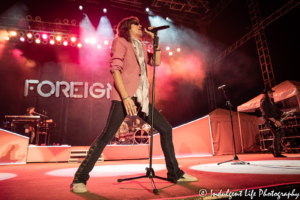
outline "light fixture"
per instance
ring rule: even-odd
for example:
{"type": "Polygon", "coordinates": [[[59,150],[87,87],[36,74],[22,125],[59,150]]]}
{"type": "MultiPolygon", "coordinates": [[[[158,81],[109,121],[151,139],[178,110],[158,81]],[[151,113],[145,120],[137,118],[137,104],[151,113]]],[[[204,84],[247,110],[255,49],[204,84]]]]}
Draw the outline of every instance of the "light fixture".
{"type": "Polygon", "coordinates": [[[96,39],[94,38],[90,38],[90,42],[91,44],[95,44],[96,43],[96,39]]]}
{"type": "Polygon", "coordinates": [[[30,38],[32,38],[32,33],[27,33],[27,37],[30,38]]]}
{"type": "Polygon", "coordinates": [[[15,31],[11,31],[10,34],[12,36],[16,36],[17,34],[17,32],[15,31]]]}

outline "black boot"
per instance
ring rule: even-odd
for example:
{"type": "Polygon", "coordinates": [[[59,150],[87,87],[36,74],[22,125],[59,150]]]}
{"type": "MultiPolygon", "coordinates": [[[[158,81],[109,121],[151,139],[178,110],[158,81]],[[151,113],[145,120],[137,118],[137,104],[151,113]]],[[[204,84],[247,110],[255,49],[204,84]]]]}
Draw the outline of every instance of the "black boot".
{"type": "Polygon", "coordinates": [[[283,155],[279,152],[274,152],[273,156],[274,154],[274,157],[288,157],[283,155]]]}
{"type": "Polygon", "coordinates": [[[275,152],[273,147],[271,146],[269,146],[268,151],[272,153],[275,158],[275,152]]]}

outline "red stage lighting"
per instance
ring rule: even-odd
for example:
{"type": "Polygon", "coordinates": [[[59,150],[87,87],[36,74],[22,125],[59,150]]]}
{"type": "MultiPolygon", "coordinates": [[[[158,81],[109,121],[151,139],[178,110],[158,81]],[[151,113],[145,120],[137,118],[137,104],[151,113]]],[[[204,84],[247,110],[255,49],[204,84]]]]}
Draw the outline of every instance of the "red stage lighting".
{"type": "Polygon", "coordinates": [[[85,42],[88,43],[89,43],[89,39],[87,38],[85,38],[85,42]]]}
{"type": "Polygon", "coordinates": [[[179,48],[177,48],[177,52],[180,52],[182,50],[179,48]]]}
{"type": "Polygon", "coordinates": [[[71,37],[71,41],[74,42],[76,41],[76,37],[71,37]]]}
{"type": "Polygon", "coordinates": [[[24,42],[25,40],[25,38],[24,37],[20,37],[20,41],[24,42]]]}
{"type": "Polygon", "coordinates": [[[67,40],[66,42],[65,40],[63,43],[64,46],[67,46],[68,44],[67,40]]]}
{"type": "Polygon", "coordinates": [[[170,48],[171,47],[166,47],[166,51],[167,49],[169,52],[170,48]]]}
{"type": "Polygon", "coordinates": [[[5,38],[5,40],[9,40],[10,39],[7,35],[5,38]]]}
{"type": "Polygon", "coordinates": [[[10,34],[12,36],[16,36],[17,34],[17,32],[15,31],[11,31],[10,34]]]}
{"type": "Polygon", "coordinates": [[[94,38],[90,38],[90,42],[91,44],[95,44],[96,43],[96,39],[94,38]]]}
{"type": "Polygon", "coordinates": [[[57,36],[56,39],[57,41],[61,41],[62,37],[61,39],[61,36],[57,36]]]}
{"type": "Polygon", "coordinates": [[[107,45],[108,45],[109,41],[108,43],[108,40],[104,40],[104,44],[107,45]]]}
{"type": "Polygon", "coordinates": [[[27,37],[30,38],[32,38],[33,34],[32,36],[32,33],[27,33],[27,37]]]}
{"type": "Polygon", "coordinates": [[[38,44],[41,42],[40,39],[36,39],[35,42],[38,44]]]}
{"type": "Polygon", "coordinates": [[[97,48],[100,49],[101,49],[101,45],[97,45],[97,48]]]}
{"type": "Polygon", "coordinates": [[[149,48],[148,51],[149,52],[150,52],[149,48]]]}
{"type": "Polygon", "coordinates": [[[174,54],[171,52],[169,52],[169,56],[172,56],[174,54]]]}
{"type": "Polygon", "coordinates": [[[83,46],[81,45],[83,44],[79,43],[77,44],[78,48],[81,48],[83,46]]]}
{"type": "Polygon", "coordinates": [[[43,39],[47,39],[48,38],[47,34],[43,34],[42,37],[43,39]]]}
{"type": "Polygon", "coordinates": [[[55,43],[54,40],[50,40],[50,44],[54,45],[53,44],[55,43]]]}

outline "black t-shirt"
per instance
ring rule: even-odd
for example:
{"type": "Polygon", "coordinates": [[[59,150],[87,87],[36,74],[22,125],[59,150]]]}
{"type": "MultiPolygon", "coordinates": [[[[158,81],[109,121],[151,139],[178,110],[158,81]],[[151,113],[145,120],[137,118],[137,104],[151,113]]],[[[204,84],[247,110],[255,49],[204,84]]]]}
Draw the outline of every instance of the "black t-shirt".
{"type": "Polygon", "coordinates": [[[280,116],[284,113],[279,109],[278,109],[274,102],[274,100],[272,97],[271,101],[265,96],[261,99],[260,103],[260,107],[262,112],[262,117],[263,115],[264,119],[274,118],[276,119],[280,119],[280,116]],[[271,102],[272,100],[272,104],[271,102]]]}

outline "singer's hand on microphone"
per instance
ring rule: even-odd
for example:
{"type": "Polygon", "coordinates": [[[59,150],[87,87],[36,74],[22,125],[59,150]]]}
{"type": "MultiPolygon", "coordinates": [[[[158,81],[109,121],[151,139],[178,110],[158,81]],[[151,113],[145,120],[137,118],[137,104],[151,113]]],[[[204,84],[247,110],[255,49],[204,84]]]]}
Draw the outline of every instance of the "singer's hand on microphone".
{"type": "MultiPolygon", "coordinates": [[[[154,33],[147,31],[146,27],[145,30],[145,32],[151,36],[152,38],[153,40],[154,38],[154,33]]],[[[149,30],[151,30],[156,27],[154,26],[148,27],[149,30]]]]}

